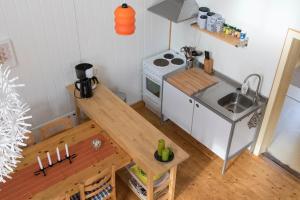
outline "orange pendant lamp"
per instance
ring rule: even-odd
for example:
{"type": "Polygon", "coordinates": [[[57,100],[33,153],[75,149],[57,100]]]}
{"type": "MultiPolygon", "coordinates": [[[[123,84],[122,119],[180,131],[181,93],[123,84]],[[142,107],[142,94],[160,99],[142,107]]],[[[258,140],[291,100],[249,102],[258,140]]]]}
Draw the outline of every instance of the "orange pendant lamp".
{"type": "Polygon", "coordinates": [[[135,31],[135,11],[132,7],[125,3],[124,3],[116,9],[114,13],[115,17],[115,30],[117,34],[122,35],[132,35],[135,31]]]}

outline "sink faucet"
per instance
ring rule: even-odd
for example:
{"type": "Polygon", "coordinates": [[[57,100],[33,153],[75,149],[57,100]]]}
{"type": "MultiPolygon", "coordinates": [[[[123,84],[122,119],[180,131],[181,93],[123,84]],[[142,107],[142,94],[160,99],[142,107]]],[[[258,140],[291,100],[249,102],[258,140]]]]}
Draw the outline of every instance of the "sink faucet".
{"type": "Polygon", "coordinates": [[[257,77],[259,81],[257,85],[255,96],[253,99],[253,103],[257,103],[257,102],[259,99],[259,90],[261,85],[261,81],[262,79],[260,75],[258,74],[250,74],[250,75],[246,77],[243,83],[243,85],[246,84],[249,79],[250,78],[255,76],[257,77]]]}

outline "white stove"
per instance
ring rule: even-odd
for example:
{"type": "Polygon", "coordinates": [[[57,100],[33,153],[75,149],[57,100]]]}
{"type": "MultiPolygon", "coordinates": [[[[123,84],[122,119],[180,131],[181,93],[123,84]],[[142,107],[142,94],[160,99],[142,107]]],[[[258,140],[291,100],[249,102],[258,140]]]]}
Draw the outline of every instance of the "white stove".
{"type": "Polygon", "coordinates": [[[147,59],[143,61],[143,70],[152,74],[159,77],[162,77],[167,74],[178,69],[186,66],[186,60],[184,56],[177,52],[173,50],[169,50],[153,57],[147,59]]]}
{"type": "Polygon", "coordinates": [[[186,67],[186,61],[185,57],[181,54],[173,50],[170,50],[144,60],[143,63],[143,99],[146,104],[146,106],[150,109],[155,113],[160,116],[161,111],[162,89],[163,76],[178,69],[186,67]]]}

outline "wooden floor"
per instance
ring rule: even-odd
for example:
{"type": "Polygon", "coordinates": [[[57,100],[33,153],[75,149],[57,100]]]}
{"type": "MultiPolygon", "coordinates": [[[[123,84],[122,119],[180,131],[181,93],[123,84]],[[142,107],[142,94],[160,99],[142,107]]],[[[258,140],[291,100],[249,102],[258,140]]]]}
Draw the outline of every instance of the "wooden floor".
{"type": "MultiPolygon", "coordinates": [[[[249,152],[245,152],[231,163],[227,172],[223,177],[221,174],[222,160],[217,157],[202,145],[198,143],[189,136],[185,132],[169,121],[161,125],[159,118],[141,104],[134,106],[134,109],[138,112],[176,143],[189,153],[191,157],[178,167],[176,191],[175,200],[217,200],[221,199],[236,200],[244,199],[259,200],[269,200],[282,199],[280,200],[295,199],[300,200],[300,181],[283,170],[272,162],[264,158],[252,156],[249,152]]],[[[118,200],[139,200],[121,180],[117,180],[118,200]]]]}

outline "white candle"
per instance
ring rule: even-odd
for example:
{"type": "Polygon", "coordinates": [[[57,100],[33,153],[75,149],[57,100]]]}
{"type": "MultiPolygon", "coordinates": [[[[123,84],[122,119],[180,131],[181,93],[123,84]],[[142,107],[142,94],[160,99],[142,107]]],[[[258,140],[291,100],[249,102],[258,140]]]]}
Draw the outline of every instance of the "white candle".
{"type": "Polygon", "coordinates": [[[57,146],[56,150],[57,156],[57,160],[60,161],[61,161],[60,152],[59,153],[59,148],[57,146]]]}
{"type": "Polygon", "coordinates": [[[65,146],[66,156],[69,157],[69,155],[68,144],[65,144],[65,146]]]}
{"type": "Polygon", "coordinates": [[[47,151],[48,162],[50,166],[52,165],[52,161],[50,155],[49,151],[48,153],[47,151]]]}
{"type": "Polygon", "coordinates": [[[39,156],[37,156],[38,163],[41,170],[43,169],[43,166],[41,160],[39,156]]]}

